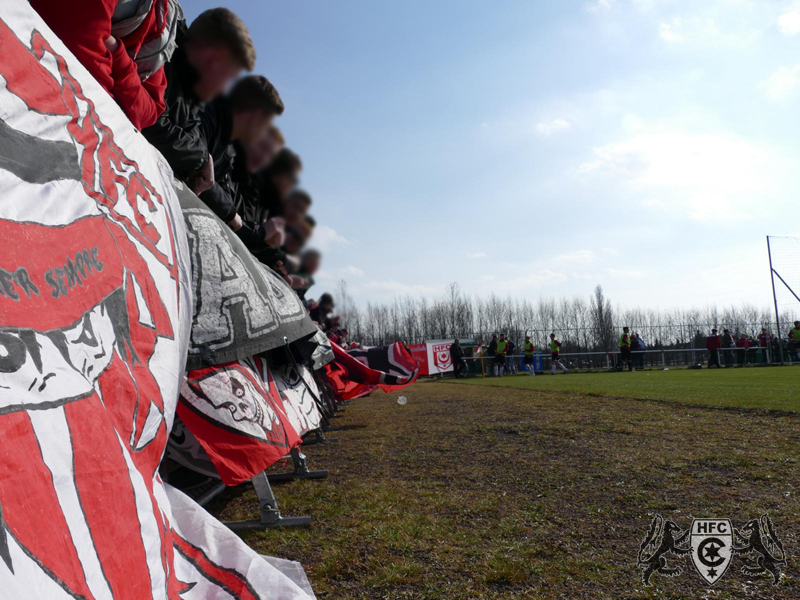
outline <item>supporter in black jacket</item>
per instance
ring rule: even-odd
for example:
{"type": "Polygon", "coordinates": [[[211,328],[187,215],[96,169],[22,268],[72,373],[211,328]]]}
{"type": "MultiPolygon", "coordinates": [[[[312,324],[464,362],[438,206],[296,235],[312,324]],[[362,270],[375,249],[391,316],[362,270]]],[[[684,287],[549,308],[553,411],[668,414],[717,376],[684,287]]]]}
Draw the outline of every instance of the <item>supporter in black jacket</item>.
{"type": "Polygon", "coordinates": [[[243,69],[251,70],[255,62],[255,50],[245,24],[229,9],[217,8],[203,12],[187,30],[185,20],[179,24],[176,42],[178,46],[169,62],[164,67],[167,83],[165,94],[166,108],[154,125],[143,130],[143,134],[164,156],[178,178],[187,182],[197,193],[209,188],[213,181],[213,163],[201,135],[199,114],[204,104],[222,93],[243,69]]]}
{"type": "Polygon", "coordinates": [[[214,184],[200,195],[201,199],[225,222],[235,231],[242,227],[242,220],[237,213],[236,198],[237,184],[233,182],[232,175],[236,153],[233,143],[237,141],[246,147],[267,133],[275,116],[282,114],[284,108],[278,92],[264,76],[248,76],[238,81],[227,97],[221,97],[212,102],[201,115],[201,135],[214,162],[214,184]]]}
{"type": "Polygon", "coordinates": [[[236,155],[231,175],[237,191],[235,200],[237,212],[240,216],[244,225],[236,232],[251,252],[263,251],[267,246],[280,246],[283,242],[283,223],[279,221],[267,222],[269,211],[261,205],[261,182],[257,174],[266,168],[277,156],[283,145],[283,138],[278,128],[272,127],[268,133],[246,148],[236,141],[234,145],[236,155]]]}

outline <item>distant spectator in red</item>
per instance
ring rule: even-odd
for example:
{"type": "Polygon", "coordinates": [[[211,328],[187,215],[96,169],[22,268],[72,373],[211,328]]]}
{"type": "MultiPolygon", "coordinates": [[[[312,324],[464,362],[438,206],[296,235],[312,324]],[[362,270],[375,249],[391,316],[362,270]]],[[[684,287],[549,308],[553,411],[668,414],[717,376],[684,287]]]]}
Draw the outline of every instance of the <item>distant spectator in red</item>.
{"type": "Polygon", "coordinates": [[[766,328],[762,328],[761,332],[758,336],[758,342],[759,346],[765,348],[769,348],[771,344],[773,337],[770,333],[768,333],[766,328]]]}
{"type": "Polygon", "coordinates": [[[717,329],[712,329],[711,333],[707,338],[706,343],[706,347],[709,353],[708,360],[708,368],[715,366],[721,368],[719,357],[720,349],[722,345],[721,340],[717,333],[717,329]]]}
{"type": "Polygon", "coordinates": [[[751,341],[746,334],[742,333],[739,339],[737,340],[736,345],[739,350],[737,351],[738,357],[738,364],[742,366],[746,365],[748,351],[751,345],[751,341]]]}
{"type": "Polygon", "coordinates": [[[111,95],[137,129],[142,129],[154,124],[165,108],[164,94],[167,83],[163,67],[170,59],[175,48],[178,24],[184,17],[178,0],[31,0],[31,5],[103,88],[111,95]]]}

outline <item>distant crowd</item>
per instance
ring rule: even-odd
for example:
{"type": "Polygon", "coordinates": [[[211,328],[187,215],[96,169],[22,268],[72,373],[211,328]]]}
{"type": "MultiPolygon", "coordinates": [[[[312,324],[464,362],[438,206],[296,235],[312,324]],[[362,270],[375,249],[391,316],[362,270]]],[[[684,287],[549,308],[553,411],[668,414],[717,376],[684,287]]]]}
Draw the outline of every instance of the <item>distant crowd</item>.
{"type": "Polygon", "coordinates": [[[335,304],[330,294],[323,294],[317,301],[305,297],[323,260],[320,251],[308,247],[317,222],[309,213],[313,203],[311,195],[299,187],[303,166],[300,155],[288,148],[283,134],[274,122],[284,111],[284,103],[277,89],[264,75],[240,75],[255,68],[256,50],[246,24],[226,7],[206,10],[188,26],[178,0],[31,0],[32,6],[126,114],[129,120],[165,158],[177,178],[192,190],[237,235],[255,258],[281,275],[304,302],[313,320],[337,343],[346,344],[347,334],[331,316],[335,304]]]}
{"type": "MultiPolygon", "coordinates": [[[[720,336],[715,327],[706,338],[707,368],[731,367],[757,363],[758,351],[763,351],[762,362],[775,364],[783,360],[792,363],[800,363],[800,321],[796,321],[784,340],[777,338],[763,328],[757,337],[743,333],[737,335],[725,328],[720,336]]],[[[475,356],[487,356],[491,363],[491,375],[498,377],[519,372],[516,358],[523,357],[521,371],[534,374],[534,358],[536,352],[530,336],[526,335],[521,350],[521,355],[517,353],[518,345],[505,334],[494,334],[485,348],[480,343],[475,350],[475,356]]],[[[631,331],[629,327],[624,327],[620,336],[618,346],[619,353],[614,355],[614,366],[622,371],[626,366],[630,372],[644,367],[647,345],[639,333],[631,331]]],[[[550,333],[549,340],[550,370],[554,376],[558,370],[569,371],[561,356],[562,343],[554,333],[550,333]]],[[[459,340],[454,340],[450,352],[455,378],[465,377],[468,370],[466,363],[466,353],[459,340]]]]}

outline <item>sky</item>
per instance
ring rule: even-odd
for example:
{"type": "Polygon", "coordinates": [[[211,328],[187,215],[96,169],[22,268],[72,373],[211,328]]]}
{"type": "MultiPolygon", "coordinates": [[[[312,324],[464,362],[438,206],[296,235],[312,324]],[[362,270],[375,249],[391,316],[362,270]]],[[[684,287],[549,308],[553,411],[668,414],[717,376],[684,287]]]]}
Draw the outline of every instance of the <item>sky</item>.
{"type": "Polygon", "coordinates": [[[319,223],[312,244],[324,251],[324,265],[311,296],[330,290],[343,278],[357,303],[386,302],[405,295],[439,298],[450,281],[469,294],[528,298],[589,295],[598,283],[616,305],[661,308],[752,303],[766,307],[772,302],[765,235],[799,235],[796,198],[800,132],[800,3],[789,0],[519,0],[358,1],[182,0],[188,19],[222,2],[246,21],[259,54],[255,71],[265,75],[278,87],[287,109],[277,123],[304,163],[302,185],[315,198],[312,213],[319,223]]]}

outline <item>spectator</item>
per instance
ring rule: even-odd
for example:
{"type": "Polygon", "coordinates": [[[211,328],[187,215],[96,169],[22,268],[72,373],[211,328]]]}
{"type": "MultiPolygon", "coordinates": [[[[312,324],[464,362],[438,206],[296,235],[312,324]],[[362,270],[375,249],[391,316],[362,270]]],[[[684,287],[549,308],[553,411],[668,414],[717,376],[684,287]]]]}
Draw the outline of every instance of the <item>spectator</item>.
{"type": "Polygon", "coordinates": [[[534,346],[529,335],[526,335],[524,343],[524,360],[525,370],[529,370],[529,372],[534,373],[534,346]]]}
{"type": "Polygon", "coordinates": [[[509,345],[505,335],[501,333],[495,344],[495,354],[493,363],[493,372],[495,377],[504,377],[505,363],[509,345]]]}
{"type": "Polygon", "coordinates": [[[457,338],[450,347],[450,351],[451,361],[453,365],[453,371],[456,379],[464,377],[463,372],[465,367],[464,360],[464,352],[459,340],[457,338]]]}
{"type": "Polygon", "coordinates": [[[302,169],[302,163],[299,156],[287,148],[282,148],[276,155],[267,168],[258,173],[259,187],[260,194],[259,199],[260,211],[270,217],[284,217],[284,203],[292,191],[297,187],[302,169]]]}
{"type": "Polygon", "coordinates": [[[493,334],[487,349],[487,356],[495,357],[497,350],[497,335],[493,334]]]}
{"type": "Polygon", "coordinates": [[[719,357],[719,354],[721,346],[721,341],[717,333],[717,329],[712,329],[711,333],[706,340],[706,347],[708,351],[708,368],[715,366],[721,368],[719,357]]]}
{"type": "Polygon", "coordinates": [[[208,189],[214,184],[214,165],[206,144],[202,139],[199,114],[204,105],[222,93],[243,69],[252,70],[255,63],[255,52],[252,41],[245,25],[234,13],[224,8],[214,8],[201,13],[187,30],[185,20],[178,23],[176,36],[177,48],[171,59],[164,67],[166,82],[165,100],[166,108],[154,125],[143,130],[143,134],[164,156],[178,178],[184,180],[196,194],[208,189]]]}
{"type": "Polygon", "coordinates": [[[648,349],[645,343],[637,331],[634,335],[636,345],[636,349],[640,352],[635,355],[636,363],[639,368],[644,368],[644,362],[645,356],[644,352],[648,349]]]}
{"type": "Polygon", "coordinates": [[[313,286],[315,282],[313,277],[319,269],[321,261],[321,254],[316,250],[307,250],[301,255],[300,267],[296,275],[303,280],[303,284],[299,287],[295,289],[301,299],[304,299],[305,295],[309,289],[313,286]]]}
{"type": "Polygon", "coordinates": [[[328,338],[332,343],[337,344],[341,343],[340,330],[340,317],[336,316],[325,319],[324,329],[328,338]]]}
{"type": "Polygon", "coordinates": [[[246,148],[237,142],[233,145],[236,153],[231,177],[236,186],[236,209],[242,221],[242,226],[236,233],[254,254],[270,246],[281,246],[284,242],[284,234],[283,221],[275,219],[268,221],[267,211],[263,210],[260,201],[260,181],[257,174],[271,163],[283,143],[283,137],[278,129],[272,125],[269,131],[246,148]]]}
{"type": "Polygon", "coordinates": [[[763,362],[768,365],[771,362],[770,357],[772,353],[772,348],[771,350],[773,336],[769,333],[766,328],[762,328],[760,333],[757,338],[758,344],[762,349],[763,355],[763,362]]]}
{"type": "Polygon", "coordinates": [[[165,108],[164,94],[167,84],[164,65],[172,57],[183,13],[178,0],[76,0],[69,2],[58,0],[32,0],[31,5],[103,88],[112,96],[134,126],[140,130],[154,124],[165,108]]]}
{"type": "Polygon", "coordinates": [[[566,373],[567,369],[560,360],[560,356],[561,342],[556,338],[555,333],[551,333],[550,336],[551,364],[551,369],[552,375],[556,375],[557,371],[557,367],[562,369],[566,373]]]}
{"type": "Polygon", "coordinates": [[[508,356],[506,362],[506,372],[512,374],[516,374],[516,364],[514,356],[516,349],[516,345],[514,341],[509,338],[508,343],[509,346],[508,351],[508,356]]]}
{"type": "Polygon", "coordinates": [[[230,176],[234,166],[235,150],[232,145],[236,140],[246,147],[266,133],[276,115],[282,114],[284,107],[278,92],[265,77],[256,75],[243,78],[233,88],[228,97],[219,97],[208,106],[201,116],[201,135],[214,162],[214,183],[211,188],[200,194],[200,198],[225,222],[235,231],[241,228],[243,224],[236,208],[236,185],[230,176]]]}
{"type": "Polygon", "coordinates": [[[794,362],[795,357],[800,361],[800,321],[794,321],[794,327],[789,331],[788,338],[788,348],[791,362],[794,362]]]}
{"type": "Polygon", "coordinates": [[[308,193],[302,190],[295,189],[291,191],[283,203],[281,214],[287,224],[294,224],[302,222],[307,216],[308,211],[312,204],[312,198],[308,193]]]}
{"type": "Polygon", "coordinates": [[[746,334],[742,333],[736,343],[736,347],[740,349],[737,351],[738,357],[738,364],[743,367],[747,362],[747,357],[749,348],[751,344],[750,340],[746,334]]]}
{"type": "Polygon", "coordinates": [[[232,179],[237,185],[236,209],[242,220],[243,226],[236,232],[249,249],[256,254],[263,251],[268,247],[280,247],[284,242],[284,221],[280,218],[269,219],[269,209],[262,202],[262,180],[259,174],[273,162],[284,144],[284,140],[280,131],[274,125],[268,132],[246,148],[237,145],[232,179]]]}
{"type": "Polygon", "coordinates": [[[734,362],[733,349],[736,345],[736,341],[734,337],[728,329],[724,329],[721,343],[725,360],[725,364],[726,368],[733,366],[734,362]]]}
{"type": "Polygon", "coordinates": [[[624,369],[625,362],[627,363],[629,371],[633,372],[635,370],[633,365],[631,349],[631,338],[628,327],[623,327],[623,332],[620,338],[619,344],[620,356],[620,369],[624,369]]]}
{"type": "Polygon", "coordinates": [[[335,306],[332,296],[328,293],[324,293],[320,298],[316,307],[310,311],[310,316],[311,320],[321,325],[325,323],[325,318],[332,312],[335,306]]]}
{"type": "Polygon", "coordinates": [[[344,349],[347,349],[348,347],[347,337],[349,336],[349,331],[346,329],[342,328],[339,333],[339,341],[341,345],[344,349]]]}

